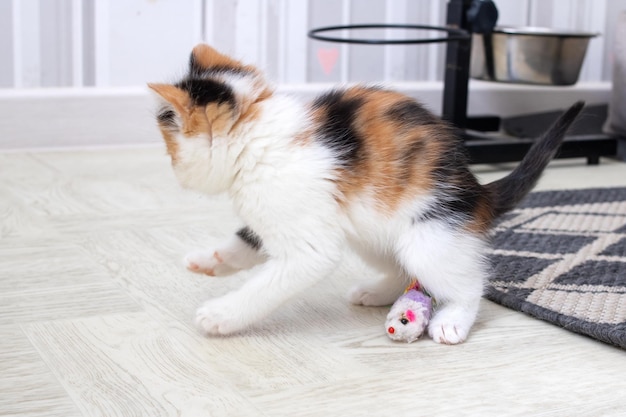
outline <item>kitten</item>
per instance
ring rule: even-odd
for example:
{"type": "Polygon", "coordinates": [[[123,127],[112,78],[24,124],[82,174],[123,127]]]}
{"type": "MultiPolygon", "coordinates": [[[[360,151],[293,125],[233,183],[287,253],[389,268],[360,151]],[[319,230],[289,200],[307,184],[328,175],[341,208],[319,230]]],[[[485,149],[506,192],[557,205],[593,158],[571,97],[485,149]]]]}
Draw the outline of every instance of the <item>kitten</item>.
{"type": "Polygon", "coordinates": [[[208,301],[197,310],[196,323],[202,332],[209,335],[230,334],[249,327],[336,269],[347,244],[383,275],[382,279],[354,287],[349,294],[351,303],[368,306],[392,305],[412,276],[439,302],[427,332],[436,343],[455,344],[465,341],[475,320],[489,271],[487,256],[489,227],[497,217],[510,210],[532,189],[549,160],[555,155],[565,133],[584,105],[578,102],[564,114],[532,148],[520,165],[507,177],[482,186],[468,168],[464,146],[454,129],[407,96],[380,88],[359,86],[331,91],[304,105],[285,95],[276,94],[257,68],[238,62],[205,45],[197,45],[191,55],[188,74],[177,84],[149,84],[164,101],[157,118],[177,178],[182,186],[210,194],[228,192],[246,225],[218,248],[190,253],[185,260],[189,270],[214,276],[224,276],[262,263],[256,274],[238,290],[208,301]]]}

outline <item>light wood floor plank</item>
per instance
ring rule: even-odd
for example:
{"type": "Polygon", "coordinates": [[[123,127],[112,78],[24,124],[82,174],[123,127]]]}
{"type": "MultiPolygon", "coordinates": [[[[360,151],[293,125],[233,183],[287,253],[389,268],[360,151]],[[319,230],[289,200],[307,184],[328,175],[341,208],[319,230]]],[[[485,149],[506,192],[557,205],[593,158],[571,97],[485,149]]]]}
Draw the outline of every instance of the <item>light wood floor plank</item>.
{"type": "Polygon", "coordinates": [[[20,327],[16,325],[0,326],[0,415],[5,416],[34,417],[72,417],[81,415],[69,396],[25,336],[20,327]]]}
{"type": "MultiPolygon", "coordinates": [[[[262,416],[263,414],[235,389],[231,381],[213,366],[213,362],[204,357],[203,346],[185,331],[175,324],[169,325],[154,321],[147,313],[117,315],[79,320],[34,323],[25,327],[29,337],[62,382],[85,416],[119,417],[138,416],[158,417],[163,416],[262,416]]],[[[221,361],[226,366],[229,358],[223,357],[221,361]]],[[[238,375],[233,372],[236,377],[245,378],[249,375],[238,375]]]]}
{"type": "Polygon", "coordinates": [[[47,287],[34,289],[26,291],[11,292],[2,296],[0,304],[0,325],[26,323],[41,320],[52,320],[87,316],[99,314],[109,314],[121,312],[140,310],[140,306],[131,298],[114,285],[107,283],[77,285],[55,288],[47,287]]]}
{"type": "Polygon", "coordinates": [[[0,273],[3,278],[0,282],[0,294],[6,295],[21,291],[27,291],[51,287],[55,288],[90,283],[98,283],[106,280],[99,266],[85,259],[77,260],[81,255],[81,248],[74,243],[61,241],[57,239],[43,236],[39,238],[9,238],[0,240],[0,273]]]}

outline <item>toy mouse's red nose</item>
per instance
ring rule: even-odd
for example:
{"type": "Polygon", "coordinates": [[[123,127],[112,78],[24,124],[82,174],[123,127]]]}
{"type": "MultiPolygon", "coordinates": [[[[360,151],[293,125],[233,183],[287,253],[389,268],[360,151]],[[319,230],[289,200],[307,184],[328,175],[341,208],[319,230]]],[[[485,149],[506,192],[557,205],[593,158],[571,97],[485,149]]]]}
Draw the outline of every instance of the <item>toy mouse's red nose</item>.
{"type": "Polygon", "coordinates": [[[388,333],[393,334],[395,333],[395,331],[394,327],[389,327],[388,329],[388,333]]]}

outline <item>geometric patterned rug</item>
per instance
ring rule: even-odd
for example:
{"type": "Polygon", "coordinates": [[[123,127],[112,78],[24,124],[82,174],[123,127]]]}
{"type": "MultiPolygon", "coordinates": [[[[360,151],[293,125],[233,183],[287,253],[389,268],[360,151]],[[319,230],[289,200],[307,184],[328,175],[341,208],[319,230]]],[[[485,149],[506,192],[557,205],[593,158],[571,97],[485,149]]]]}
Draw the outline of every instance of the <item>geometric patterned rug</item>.
{"type": "Polygon", "coordinates": [[[516,209],[505,216],[494,228],[491,260],[493,268],[492,275],[486,294],[488,299],[567,329],[626,349],[626,188],[599,188],[593,189],[536,192],[531,194],[516,209]]]}

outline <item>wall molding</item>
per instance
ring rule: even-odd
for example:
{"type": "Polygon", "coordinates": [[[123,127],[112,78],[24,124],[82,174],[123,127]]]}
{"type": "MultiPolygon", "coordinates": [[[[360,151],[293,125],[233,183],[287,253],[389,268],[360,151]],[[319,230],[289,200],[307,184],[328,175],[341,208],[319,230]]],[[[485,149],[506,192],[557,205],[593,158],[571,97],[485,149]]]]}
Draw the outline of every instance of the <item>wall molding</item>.
{"type": "MultiPolygon", "coordinates": [[[[161,140],[154,121],[156,101],[147,88],[90,88],[26,89],[0,90],[0,150],[34,149],[39,148],[55,149],[83,147],[140,146],[161,144],[161,140]]],[[[475,115],[494,114],[506,116],[565,108],[577,100],[585,100],[589,104],[609,103],[612,84],[607,82],[583,83],[570,87],[525,86],[484,82],[471,80],[470,86],[469,113],[475,115]]],[[[438,82],[392,83],[392,88],[416,98],[437,114],[441,107],[442,83],[438,82]]],[[[334,84],[292,84],[279,87],[279,91],[289,93],[303,100],[309,100],[322,92],[334,87],[334,84]]]]}

